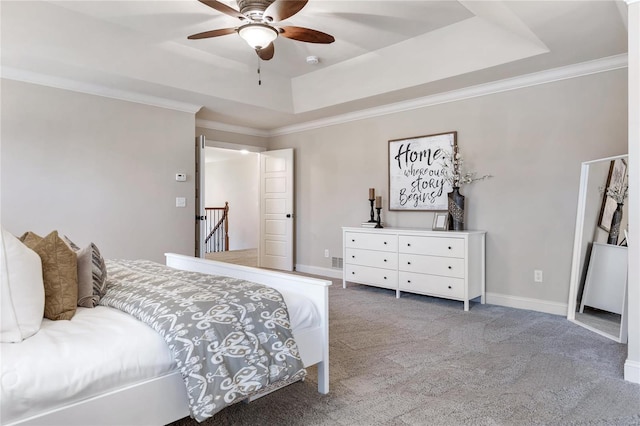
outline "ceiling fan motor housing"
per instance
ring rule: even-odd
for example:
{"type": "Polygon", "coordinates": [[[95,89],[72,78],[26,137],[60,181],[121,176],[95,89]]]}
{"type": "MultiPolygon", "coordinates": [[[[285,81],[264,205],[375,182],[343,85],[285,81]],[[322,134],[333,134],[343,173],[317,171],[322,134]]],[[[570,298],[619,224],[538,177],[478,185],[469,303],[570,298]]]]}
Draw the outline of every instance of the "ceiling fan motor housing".
{"type": "Polygon", "coordinates": [[[263,17],[263,13],[267,8],[271,4],[276,0],[237,0],[238,7],[240,12],[241,13],[246,16],[253,20],[261,21],[263,17]]]}

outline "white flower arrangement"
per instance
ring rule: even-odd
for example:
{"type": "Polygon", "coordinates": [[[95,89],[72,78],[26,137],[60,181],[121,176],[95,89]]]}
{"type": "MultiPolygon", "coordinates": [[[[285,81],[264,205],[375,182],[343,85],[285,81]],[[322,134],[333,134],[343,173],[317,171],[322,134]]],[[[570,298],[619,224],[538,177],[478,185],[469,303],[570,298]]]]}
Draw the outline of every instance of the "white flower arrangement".
{"type": "Polygon", "coordinates": [[[445,154],[443,161],[443,178],[453,187],[460,187],[465,184],[469,184],[473,182],[493,177],[492,175],[484,175],[478,177],[476,172],[472,172],[465,170],[463,157],[459,152],[455,151],[451,154],[445,154]]]}
{"type": "Polygon", "coordinates": [[[600,188],[601,192],[606,192],[606,195],[610,197],[618,204],[623,204],[628,196],[628,183],[619,183],[615,184],[604,190],[604,188],[600,188]]]}

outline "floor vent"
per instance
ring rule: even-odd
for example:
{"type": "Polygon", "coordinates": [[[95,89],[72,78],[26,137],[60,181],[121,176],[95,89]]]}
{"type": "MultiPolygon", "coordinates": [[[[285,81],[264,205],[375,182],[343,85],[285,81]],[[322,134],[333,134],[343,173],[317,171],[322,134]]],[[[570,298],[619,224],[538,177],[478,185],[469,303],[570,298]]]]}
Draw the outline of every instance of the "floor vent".
{"type": "Polygon", "coordinates": [[[339,269],[343,269],[343,258],[339,257],[332,257],[332,268],[339,269]]]}

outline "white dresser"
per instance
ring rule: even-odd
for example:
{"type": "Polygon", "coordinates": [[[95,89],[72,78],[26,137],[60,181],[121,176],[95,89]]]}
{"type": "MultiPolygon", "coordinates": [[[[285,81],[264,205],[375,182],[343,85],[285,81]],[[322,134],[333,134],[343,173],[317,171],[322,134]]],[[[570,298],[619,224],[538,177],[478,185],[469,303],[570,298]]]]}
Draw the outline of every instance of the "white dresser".
{"type": "Polygon", "coordinates": [[[346,282],[352,282],[396,290],[396,297],[400,297],[401,291],[463,301],[465,311],[469,310],[469,301],[481,296],[481,303],[485,303],[485,231],[433,231],[429,229],[401,228],[381,228],[343,227],[343,287],[346,288],[346,282]]]}

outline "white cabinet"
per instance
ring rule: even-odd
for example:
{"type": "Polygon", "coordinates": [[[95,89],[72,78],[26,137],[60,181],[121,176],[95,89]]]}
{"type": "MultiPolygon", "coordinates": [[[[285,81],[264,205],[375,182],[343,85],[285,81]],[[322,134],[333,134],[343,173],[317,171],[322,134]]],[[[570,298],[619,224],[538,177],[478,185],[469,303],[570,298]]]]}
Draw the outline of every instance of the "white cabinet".
{"type": "Polygon", "coordinates": [[[343,275],[343,288],[347,282],[352,282],[396,290],[396,296],[400,297],[402,291],[464,301],[464,311],[469,310],[469,301],[480,296],[483,304],[485,299],[485,231],[437,231],[417,229],[385,228],[381,229],[369,228],[343,227],[344,268],[343,275]]]}
{"type": "Polygon", "coordinates": [[[625,302],[627,279],[627,270],[628,256],[627,247],[594,242],[593,245],[585,283],[584,292],[581,303],[580,312],[582,313],[586,306],[622,315],[625,302]]]}

